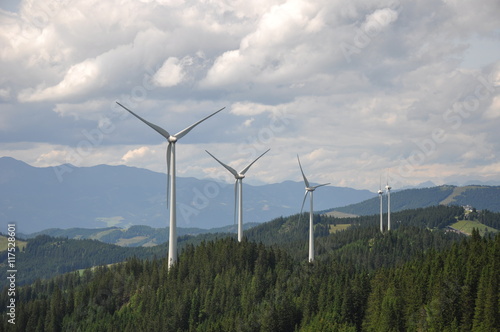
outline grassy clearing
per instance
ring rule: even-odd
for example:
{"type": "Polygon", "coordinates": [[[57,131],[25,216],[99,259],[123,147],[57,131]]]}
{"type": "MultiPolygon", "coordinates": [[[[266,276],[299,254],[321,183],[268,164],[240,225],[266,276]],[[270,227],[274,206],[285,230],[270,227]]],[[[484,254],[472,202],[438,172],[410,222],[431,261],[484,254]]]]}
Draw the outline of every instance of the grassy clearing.
{"type": "MultiPolygon", "coordinates": [[[[2,235],[1,237],[0,235],[0,252],[5,251],[7,250],[8,246],[8,241],[7,237],[2,235]]],[[[23,250],[25,247],[27,242],[25,241],[21,241],[17,239],[16,240],[16,246],[21,250],[23,250]]]]}
{"type": "Polygon", "coordinates": [[[332,211],[325,213],[325,215],[330,216],[332,216],[336,218],[351,218],[358,217],[358,215],[346,213],[333,210],[335,211],[332,211]]]}
{"type": "Polygon", "coordinates": [[[146,236],[139,236],[135,237],[126,239],[124,238],[120,238],[116,243],[116,245],[123,246],[129,246],[139,242],[143,241],[149,237],[146,236]]]}
{"type": "Polygon", "coordinates": [[[481,235],[485,235],[486,231],[491,232],[498,232],[498,230],[494,228],[485,225],[477,221],[464,220],[460,220],[455,223],[449,226],[451,226],[451,227],[461,231],[470,235],[472,232],[473,228],[474,228],[478,229],[481,235]]]}
{"type": "Polygon", "coordinates": [[[352,225],[350,224],[339,224],[335,225],[330,225],[329,224],[330,228],[329,230],[330,234],[336,233],[336,232],[344,230],[350,227],[352,225]]]}

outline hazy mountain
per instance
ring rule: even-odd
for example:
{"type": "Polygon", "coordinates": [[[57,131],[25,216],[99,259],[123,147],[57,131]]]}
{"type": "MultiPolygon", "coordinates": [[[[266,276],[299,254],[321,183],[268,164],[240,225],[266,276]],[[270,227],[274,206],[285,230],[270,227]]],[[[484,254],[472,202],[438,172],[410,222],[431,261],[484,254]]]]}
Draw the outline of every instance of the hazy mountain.
{"type": "MultiPolygon", "coordinates": [[[[500,212],[500,186],[471,185],[460,187],[448,185],[428,188],[409,189],[391,192],[391,212],[401,211],[407,209],[423,208],[440,204],[445,205],[458,205],[460,206],[469,205],[478,210],[482,210],[486,209],[495,212],[500,212]]],[[[380,202],[378,196],[362,202],[334,209],[336,211],[359,215],[365,215],[378,214],[380,210],[380,202]]],[[[384,193],[383,200],[383,211],[387,213],[387,197],[384,193]]]]}
{"type": "MultiPolygon", "coordinates": [[[[38,168],[9,157],[1,157],[0,162],[0,221],[5,222],[17,222],[18,232],[31,233],[50,228],[79,228],[128,227],[134,225],[145,225],[157,228],[168,226],[168,211],[166,207],[166,175],[135,167],[102,165],[91,167],[76,167],[68,164],[58,168],[51,167],[38,168]]],[[[177,177],[177,223],[179,227],[214,228],[233,224],[234,216],[234,194],[233,185],[207,180],[177,177]]],[[[280,216],[286,216],[299,212],[304,190],[303,183],[290,181],[280,183],[258,186],[244,185],[244,222],[264,222],[280,216]]],[[[321,189],[321,195],[315,196],[315,207],[318,211],[359,202],[377,195],[367,190],[328,186],[321,189]]]]}
{"type": "MultiPolygon", "coordinates": [[[[158,245],[167,242],[169,238],[169,228],[154,228],[149,226],[139,225],[135,225],[125,229],[117,227],[97,228],[71,228],[67,229],[55,228],[46,229],[42,231],[29,234],[18,233],[18,238],[23,238],[30,239],[40,235],[47,235],[53,237],[59,237],[71,239],[85,239],[98,240],[109,244],[113,244],[126,247],[134,247],[143,246],[148,247],[158,245]]],[[[203,234],[237,234],[237,225],[231,225],[212,229],[192,228],[177,228],[177,235],[180,237],[187,236],[195,236],[203,234]]],[[[258,225],[260,223],[245,223],[243,228],[246,230],[258,225]]]]}

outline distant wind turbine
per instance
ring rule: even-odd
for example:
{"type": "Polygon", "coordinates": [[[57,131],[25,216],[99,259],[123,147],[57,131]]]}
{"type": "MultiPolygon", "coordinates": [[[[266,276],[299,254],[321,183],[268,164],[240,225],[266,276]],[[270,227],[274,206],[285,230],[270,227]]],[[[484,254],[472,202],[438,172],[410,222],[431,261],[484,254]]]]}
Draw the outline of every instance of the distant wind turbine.
{"type": "Polygon", "coordinates": [[[309,225],[309,262],[314,262],[314,243],[313,220],[313,193],[316,188],[330,184],[331,183],[322,184],[311,187],[303,171],[298,154],[297,156],[298,162],[304,180],[305,186],[305,193],[300,213],[299,218],[300,223],[300,217],[302,213],[306,198],[308,193],[310,194],[310,204],[309,225]]]}
{"type": "Polygon", "coordinates": [[[270,150],[270,148],[243,169],[242,171],[238,172],[234,169],[226,164],[225,164],[219,160],[209,152],[206,149],[205,151],[211,156],[232,174],[235,178],[234,194],[235,196],[235,207],[234,211],[236,220],[236,211],[238,210],[238,241],[240,242],[242,241],[243,225],[243,215],[242,198],[243,192],[242,188],[243,186],[242,181],[244,177],[245,179],[245,174],[254,163],[270,150]],[[237,209],[236,205],[238,204],[238,209],[237,209]]]}
{"type": "Polygon", "coordinates": [[[378,192],[380,201],[380,230],[382,234],[383,232],[383,192],[381,189],[381,178],[380,180],[379,188],[378,192]]]}
{"type": "Polygon", "coordinates": [[[391,209],[390,200],[390,192],[391,188],[388,183],[388,179],[387,178],[387,183],[385,188],[387,192],[388,200],[388,232],[391,228],[391,224],[390,213],[391,212],[390,207],[391,209]]]}
{"type": "Polygon", "coordinates": [[[170,216],[169,239],[168,266],[170,268],[177,260],[177,246],[176,223],[176,195],[175,154],[175,143],[191,131],[197,125],[221,111],[226,107],[222,108],[208,116],[186,128],[174,135],[170,135],[166,130],[154,124],[147,121],[130,110],[118,102],[115,102],[120,106],[129,112],[168,140],[168,145],[166,154],[167,168],[167,207],[168,209],[169,192],[170,194],[170,216]]]}

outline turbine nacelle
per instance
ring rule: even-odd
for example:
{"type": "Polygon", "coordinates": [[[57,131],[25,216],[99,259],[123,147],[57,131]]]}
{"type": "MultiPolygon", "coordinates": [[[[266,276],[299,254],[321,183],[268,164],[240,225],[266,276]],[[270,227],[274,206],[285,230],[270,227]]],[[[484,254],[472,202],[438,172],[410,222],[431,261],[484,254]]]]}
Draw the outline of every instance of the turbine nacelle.
{"type": "Polygon", "coordinates": [[[176,143],[178,139],[176,138],[178,137],[173,136],[169,136],[168,139],[167,139],[169,143],[176,143]]]}
{"type": "Polygon", "coordinates": [[[383,194],[383,191],[382,190],[378,190],[378,194],[381,195],[383,194]]]}
{"type": "Polygon", "coordinates": [[[315,186],[311,187],[307,187],[304,189],[308,192],[312,192],[319,187],[328,185],[329,184],[331,183],[324,183],[326,184],[322,184],[315,186]]]}

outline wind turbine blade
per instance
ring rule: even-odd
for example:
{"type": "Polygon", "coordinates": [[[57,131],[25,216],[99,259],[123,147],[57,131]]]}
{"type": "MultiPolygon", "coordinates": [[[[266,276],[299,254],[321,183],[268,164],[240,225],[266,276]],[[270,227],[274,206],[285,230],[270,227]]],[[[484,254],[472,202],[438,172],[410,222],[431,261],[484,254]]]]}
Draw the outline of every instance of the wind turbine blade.
{"type": "Polygon", "coordinates": [[[186,135],[190,131],[196,126],[202,122],[216,114],[225,109],[225,107],[222,108],[206,117],[199,121],[186,128],[174,135],[175,137],[179,139],[186,135]]]}
{"type": "Polygon", "coordinates": [[[129,109],[124,106],[118,102],[116,102],[116,103],[129,112],[137,118],[143,122],[156,131],[168,140],[168,139],[171,135],[167,131],[160,127],[154,124],[149,122],[133,112],[129,109]]]}
{"type": "Polygon", "coordinates": [[[174,143],[169,142],[167,149],[166,155],[167,169],[167,209],[169,208],[169,204],[170,186],[170,168],[171,152],[172,144],[174,143]]]}
{"type": "Polygon", "coordinates": [[[315,189],[319,187],[325,186],[331,184],[329,183],[325,183],[327,184],[323,184],[317,185],[311,188],[314,189],[315,189]]]}
{"type": "Polygon", "coordinates": [[[234,187],[234,221],[234,225],[238,224],[237,223],[237,195],[238,183],[238,179],[236,179],[234,187]]]}
{"type": "Polygon", "coordinates": [[[306,189],[302,205],[301,207],[300,214],[302,214],[303,210],[303,209],[305,202],[308,192],[306,189]]]}
{"type": "Polygon", "coordinates": [[[269,149],[263,153],[251,163],[243,169],[243,170],[239,173],[244,175],[253,164],[265,154],[271,149],[269,149]]]}
{"type": "Polygon", "coordinates": [[[301,166],[300,160],[298,154],[297,157],[300,169],[305,183],[306,187],[309,187],[309,183],[305,175],[304,174],[303,170],[301,166]]]}
{"type": "Polygon", "coordinates": [[[205,151],[211,156],[224,167],[231,173],[237,178],[238,176],[238,174],[236,170],[229,166],[225,164],[219,160],[209,152],[206,149],[205,151]]]}
{"type": "Polygon", "coordinates": [[[305,193],[301,208],[299,216],[299,218],[298,222],[300,223],[301,218],[304,205],[307,197],[308,192],[306,189],[305,193]]]}

